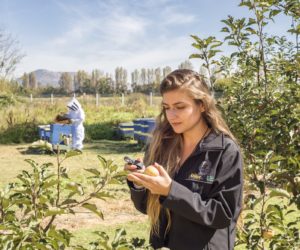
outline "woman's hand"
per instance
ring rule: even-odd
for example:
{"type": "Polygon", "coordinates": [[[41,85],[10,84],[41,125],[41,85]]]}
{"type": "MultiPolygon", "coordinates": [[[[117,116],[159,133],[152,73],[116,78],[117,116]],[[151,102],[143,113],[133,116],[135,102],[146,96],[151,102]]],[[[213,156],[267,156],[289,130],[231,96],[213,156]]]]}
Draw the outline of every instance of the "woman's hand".
{"type": "MultiPolygon", "coordinates": [[[[124,170],[132,172],[138,172],[143,173],[145,169],[145,167],[144,167],[141,169],[140,169],[135,165],[128,163],[127,162],[124,166],[124,170]]],[[[141,162],[143,162],[142,158],[137,158],[136,161],[143,163],[141,162]]]]}
{"type": "MultiPolygon", "coordinates": [[[[145,171],[145,167],[144,165],[142,169],[141,169],[136,166],[136,165],[128,163],[127,162],[124,166],[124,170],[126,171],[130,171],[131,173],[136,172],[143,173],[145,171]]],[[[139,188],[143,188],[142,184],[138,182],[134,181],[133,182],[135,187],[141,189],[139,188]]],[[[135,160],[142,163],[144,161],[140,158],[138,158],[135,160]]],[[[127,179],[130,181],[131,181],[128,177],[127,175],[127,179]]]]}
{"type": "Polygon", "coordinates": [[[133,172],[131,173],[127,176],[128,180],[138,183],[139,183],[149,190],[152,194],[156,194],[160,195],[167,196],[170,190],[172,180],[164,168],[160,165],[156,163],[152,166],[156,167],[159,172],[159,176],[151,176],[143,174],[139,172],[133,172]]]}

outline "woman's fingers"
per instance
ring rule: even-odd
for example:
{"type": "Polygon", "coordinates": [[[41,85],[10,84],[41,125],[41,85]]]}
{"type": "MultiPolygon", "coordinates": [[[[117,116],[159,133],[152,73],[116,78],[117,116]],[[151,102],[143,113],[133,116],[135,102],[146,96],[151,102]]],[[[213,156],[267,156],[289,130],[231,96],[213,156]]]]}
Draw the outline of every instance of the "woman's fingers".
{"type": "Polygon", "coordinates": [[[168,173],[167,172],[162,166],[155,162],[154,164],[154,168],[155,166],[159,172],[161,176],[168,176],[168,173]]]}
{"type": "Polygon", "coordinates": [[[137,182],[139,179],[135,176],[132,174],[128,174],[127,177],[128,180],[133,182],[137,182]]]}
{"type": "Polygon", "coordinates": [[[154,183],[153,178],[156,178],[154,177],[153,177],[146,175],[142,173],[137,172],[133,172],[128,175],[127,176],[128,180],[140,183],[144,186],[147,187],[153,183],[154,183]]]}
{"type": "Polygon", "coordinates": [[[134,172],[129,175],[133,175],[138,178],[144,182],[149,182],[153,181],[153,177],[143,174],[143,173],[134,172]]]}
{"type": "Polygon", "coordinates": [[[132,171],[132,170],[136,170],[137,168],[137,166],[136,165],[126,164],[124,168],[124,169],[132,171]]]}
{"type": "Polygon", "coordinates": [[[140,162],[143,162],[143,158],[139,157],[136,159],[136,160],[140,162]]]}
{"type": "Polygon", "coordinates": [[[127,178],[130,182],[131,181],[135,183],[139,183],[138,184],[143,186],[146,186],[144,185],[148,183],[146,182],[140,178],[139,177],[137,174],[139,173],[136,172],[134,172],[132,173],[128,175],[127,174],[127,178]]]}
{"type": "Polygon", "coordinates": [[[144,172],[144,169],[139,169],[136,165],[126,164],[125,163],[124,170],[125,170],[133,172],[137,172],[142,173],[144,172]]]}

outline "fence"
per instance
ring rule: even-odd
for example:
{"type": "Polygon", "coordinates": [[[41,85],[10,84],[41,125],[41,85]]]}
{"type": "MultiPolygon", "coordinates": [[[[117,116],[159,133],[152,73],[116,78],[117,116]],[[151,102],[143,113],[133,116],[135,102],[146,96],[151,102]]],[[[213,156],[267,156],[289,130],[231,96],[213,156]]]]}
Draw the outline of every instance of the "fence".
{"type": "MultiPolygon", "coordinates": [[[[79,102],[86,105],[105,106],[116,105],[125,106],[128,99],[134,97],[134,96],[142,98],[146,98],[147,102],[149,106],[159,105],[161,101],[161,96],[155,96],[152,92],[147,95],[138,93],[134,93],[126,95],[125,94],[117,95],[107,95],[103,96],[97,93],[94,95],[88,95],[84,93],[81,95],[72,95],[77,98],[79,102]]],[[[54,105],[60,103],[67,103],[72,96],[67,97],[65,96],[55,96],[53,93],[48,96],[35,96],[32,94],[27,98],[25,97],[26,101],[36,104],[41,104],[46,103],[54,105]]]]}

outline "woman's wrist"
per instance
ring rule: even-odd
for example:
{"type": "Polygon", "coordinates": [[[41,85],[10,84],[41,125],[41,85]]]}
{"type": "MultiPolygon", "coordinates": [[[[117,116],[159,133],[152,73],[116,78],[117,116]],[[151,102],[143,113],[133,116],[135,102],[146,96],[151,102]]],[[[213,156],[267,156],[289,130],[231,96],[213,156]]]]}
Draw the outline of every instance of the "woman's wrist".
{"type": "Polygon", "coordinates": [[[171,188],[172,180],[170,180],[170,181],[164,190],[162,194],[162,196],[168,196],[169,193],[171,188]]]}

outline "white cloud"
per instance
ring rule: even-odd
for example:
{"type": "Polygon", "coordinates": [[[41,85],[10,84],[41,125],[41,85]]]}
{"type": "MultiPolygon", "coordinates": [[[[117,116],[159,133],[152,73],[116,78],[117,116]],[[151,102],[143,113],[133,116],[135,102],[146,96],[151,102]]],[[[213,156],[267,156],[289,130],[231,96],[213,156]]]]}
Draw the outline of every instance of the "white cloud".
{"type": "MultiPolygon", "coordinates": [[[[168,31],[168,25],[179,24],[192,23],[196,18],[192,15],[185,16],[177,7],[172,7],[170,2],[168,8],[163,9],[161,13],[156,17],[161,19],[156,21],[149,13],[153,13],[153,9],[140,11],[134,10],[128,11],[128,6],[118,5],[112,6],[106,3],[99,3],[101,8],[98,14],[89,12],[92,11],[85,6],[67,6],[60,2],[56,2],[69,18],[66,27],[66,31],[48,40],[43,44],[37,44],[31,48],[27,53],[28,56],[24,59],[17,72],[19,74],[41,68],[58,71],[76,71],[80,69],[90,71],[97,68],[112,73],[117,66],[122,66],[126,68],[129,73],[136,68],[149,67],[153,68],[162,67],[169,65],[174,69],[192,53],[191,41],[188,35],[181,35],[168,31]]],[[[148,6],[153,4],[153,1],[148,1],[148,6]]],[[[164,4],[164,0],[160,4],[164,4]]]]}
{"type": "Polygon", "coordinates": [[[190,13],[185,13],[176,6],[171,6],[167,8],[166,8],[163,13],[162,16],[163,16],[165,20],[165,24],[187,24],[196,21],[196,17],[190,13]]]}

